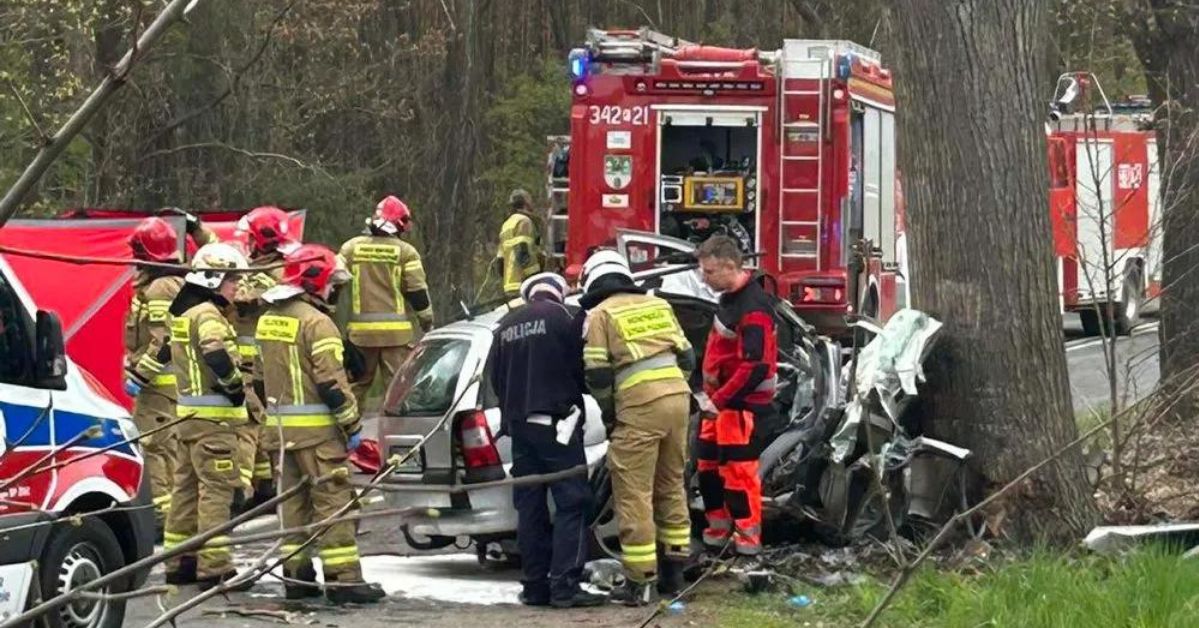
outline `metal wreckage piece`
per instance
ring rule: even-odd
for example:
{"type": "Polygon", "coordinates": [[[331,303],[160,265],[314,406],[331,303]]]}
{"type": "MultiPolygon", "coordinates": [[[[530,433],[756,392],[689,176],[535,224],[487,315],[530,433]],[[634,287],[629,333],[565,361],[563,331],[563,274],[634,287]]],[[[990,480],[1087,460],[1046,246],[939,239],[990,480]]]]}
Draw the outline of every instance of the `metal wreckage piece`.
{"type": "Polygon", "coordinates": [[[835,545],[847,544],[867,535],[883,539],[909,522],[923,520],[932,523],[947,520],[962,501],[963,466],[971,451],[925,436],[915,436],[909,411],[918,394],[918,384],[925,381],[922,364],[935,342],[943,324],[922,312],[908,308],[895,313],[884,327],[864,318],[853,324],[875,335],[846,365],[835,343],[814,335],[803,339],[807,356],[791,356],[799,372],[791,381],[788,427],[766,447],[761,457],[764,507],[814,521],[818,536],[835,545]]]}

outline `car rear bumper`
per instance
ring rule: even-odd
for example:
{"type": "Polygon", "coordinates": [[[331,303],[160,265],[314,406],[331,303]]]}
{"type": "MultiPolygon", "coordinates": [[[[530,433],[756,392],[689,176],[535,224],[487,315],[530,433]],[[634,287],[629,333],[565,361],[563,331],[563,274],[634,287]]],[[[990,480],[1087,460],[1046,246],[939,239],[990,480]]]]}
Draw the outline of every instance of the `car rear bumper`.
{"type": "Polygon", "coordinates": [[[507,485],[476,490],[469,490],[454,499],[444,487],[433,487],[428,491],[409,491],[387,494],[385,501],[387,508],[435,509],[438,515],[419,515],[407,517],[402,523],[411,533],[423,536],[473,536],[514,533],[517,527],[517,514],[512,502],[512,490],[507,485]]]}

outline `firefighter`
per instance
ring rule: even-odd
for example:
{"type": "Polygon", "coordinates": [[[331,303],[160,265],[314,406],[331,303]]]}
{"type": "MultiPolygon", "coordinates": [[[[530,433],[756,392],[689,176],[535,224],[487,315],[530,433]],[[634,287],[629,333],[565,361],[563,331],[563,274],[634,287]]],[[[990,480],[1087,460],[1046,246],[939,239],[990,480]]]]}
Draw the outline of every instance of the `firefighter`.
{"type": "MultiPolygon", "coordinates": [[[[346,473],[312,486],[280,505],[280,512],[284,529],[326,520],[355,499],[346,462],[349,454],[361,444],[359,411],[343,368],[344,342],[330,314],[330,295],[335,285],[350,279],[334,253],[323,245],[307,244],[290,253],[281,283],[262,294],[269,307],[259,319],[256,335],[260,353],[256,368],[263,376],[255,382],[261,397],[273,400],[267,412],[263,439],[270,451],[284,450],[279,462],[281,490],[286,490],[306,476],[314,479],[341,470],[346,473]]],[[[370,603],[385,597],[381,586],[363,581],[353,521],[333,524],[313,544],[322,563],[327,598],[334,603],[370,603]]],[[[300,549],[309,538],[308,532],[287,536],[281,549],[284,557],[285,593],[288,600],[320,596],[308,551],[300,549]]]]}
{"type": "MultiPolygon", "coordinates": [[[[567,281],[555,273],[541,273],[524,280],[519,293],[527,304],[510,312],[500,321],[488,358],[488,372],[502,412],[505,428],[512,440],[512,477],[554,473],[587,464],[582,441],[584,380],[579,322],[563,303],[567,281]]],[[[513,487],[513,500],[518,513],[517,540],[522,558],[523,588],[519,601],[529,606],[579,607],[601,605],[607,598],[580,590],[579,581],[588,552],[586,517],[592,506],[592,492],[585,476],[579,475],[544,484],[513,487]],[[556,507],[552,523],[547,505],[547,489],[556,507]]]]}
{"type": "MultiPolygon", "coordinates": [[[[171,356],[177,379],[177,414],[185,420],[176,427],[178,441],[172,504],[164,531],[164,549],[169,549],[193,535],[221,525],[229,520],[234,491],[239,485],[237,462],[238,431],[248,420],[242,376],[237,367],[236,334],[225,313],[239,286],[237,273],[227,271],[247,268],[246,258],[229,244],[211,243],[197,250],[182,288],[170,306],[171,356]]],[[[168,584],[197,583],[204,590],[236,575],[230,547],[216,545],[229,537],[217,536],[193,554],[182,555],[166,562],[168,584]]]]}
{"type": "Polygon", "coordinates": [[[668,302],[648,294],[634,284],[626,258],[613,250],[600,250],[586,260],[583,270],[584,294],[579,302],[586,309],[584,361],[587,385],[600,407],[610,434],[608,461],[626,578],[625,586],[613,592],[612,600],[629,605],[649,604],[656,596],[676,594],[682,585],[682,562],[688,557],[690,533],[689,513],[684,491],[684,471],[690,400],[686,374],[694,369],[694,354],[668,302]]]}
{"type": "Polygon", "coordinates": [[[540,235],[534,215],[532,201],[528,192],[518,189],[512,192],[509,198],[510,214],[501,227],[500,241],[495,260],[502,282],[502,291],[507,298],[517,298],[523,280],[541,271],[540,235]]]}
{"type": "MultiPolygon", "coordinates": [[[[258,350],[254,337],[258,319],[265,306],[260,295],[278,283],[284,269],[280,267],[243,274],[234,302],[236,309],[235,324],[239,357],[239,367],[247,384],[247,407],[251,419],[239,432],[239,474],[242,484],[235,510],[244,511],[270,499],[275,493],[269,454],[260,444],[265,401],[253,393],[253,369],[258,350]]],[[[282,263],[285,253],[300,246],[289,234],[289,217],[285,211],[273,206],[262,206],[249,211],[239,222],[237,231],[245,236],[248,246],[251,266],[270,266],[282,263]]]]}
{"type": "Polygon", "coordinates": [[[414,246],[399,238],[411,228],[411,214],[405,203],[395,196],[388,196],[379,202],[372,217],[367,222],[369,233],[350,239],[341,247],[340,254],[351,274],[350,293],[351,302],[347,327],[349,341],[356,349],[362,372],[354,374],[353,391],[360,409],[364,409],[366,398],[378,372],[382,371],[384,384],[389,383],[411,350],[414,335],[412,317],[425,332],[433,327],[433,311],[428,294],[425,273],[420,255],[414,246]]]}
{"type": "Polygon", "coordinates": [[[705,347],[703,370],[703,389],[717,412],[706,412],[701,421],[697,460],[699,484],[707,521],[702,540],[708,549],[726,548],[732,533],[736,554],[755,557],[761,550],[761,491],[755,425],[762,426],[771,420],[777,368],[777,342],[772,302],[763,289],[742,266],[743,257],[736,241],[726,236],[713,236],[696,250],[705,283],[723,296],[705,347]]]}
{"type": "MultiPolygon", "coordinates": [[[[184,283],[184,271],[143,265],[139,267],[133,283],[134,294],[125,324],[126,374],[125,390],[134,400],[133,419],[139,430],[145,432],[175,421],[175,377],[169,369],[170,355],[168,312],[171,303],[184,283]]],[[[171,428],[143,437],[140,441],[150,479],[151,492],[160,534],[171,505],[171,488],[175,462],[175,433],[171,428]]],[[[179,264],[181,259],[177,232],[167,221],[157,216],[142,220],[128,242],[135,260],[179,264]]],[[[187,232],[200,246],[216,239],[193,214],[171,209],[185,217],[187,232]]]]}

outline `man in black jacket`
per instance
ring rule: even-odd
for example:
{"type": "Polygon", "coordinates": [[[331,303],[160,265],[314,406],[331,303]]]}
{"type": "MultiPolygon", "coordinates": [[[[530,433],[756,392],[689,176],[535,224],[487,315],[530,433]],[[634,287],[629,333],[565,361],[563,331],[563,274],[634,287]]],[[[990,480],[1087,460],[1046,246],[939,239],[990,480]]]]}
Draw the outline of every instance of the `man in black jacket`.
{"type": "MultiPolygon", "coordinates": [[[[555,273],[541,273],[528,278],[520,285],[520,294],[527,304],[507,314],[500,322],[488,356],[490,382],[498,398],[505,430],[512,439],[513,477],[553,473],[586,464],[582,440],[584,416],[581,319],[576,319],[563,303],[566,281],[555,273]]],[[[592,506],[592,494],[584,473],[548,483],[513,487],[513,500],[518,513],[517,539],[522,559],[523,585],[520,601],[526,605],[565,608],[603,604],[605,598],[579,589],[579,579],[587,554],[587,515],[592,506]],[[547,488],[556,505],[552,526],[547,501],[547,488]]]]}

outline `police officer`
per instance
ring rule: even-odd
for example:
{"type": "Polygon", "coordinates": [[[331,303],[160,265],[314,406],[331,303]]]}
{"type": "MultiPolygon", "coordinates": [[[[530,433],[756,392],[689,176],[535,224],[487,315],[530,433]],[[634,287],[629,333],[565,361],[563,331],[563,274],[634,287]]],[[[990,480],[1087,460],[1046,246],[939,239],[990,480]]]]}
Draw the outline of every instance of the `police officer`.
{"type": "Polygon", "coordinates": [[[629,605],[650,604],[657,595],[676,594],[682,585],[682,562],[689,556],[690,532],[689,513],[684,490],[684,471],[690,400],[686,374],[694,369],[694,354],[670,306],[665,300],[649,295],[634,284],[627,260],[614,250],[601,250],[589,257],[583,267],[584,291],[579,303],[586,309],[584,357],[586,380],[610,430],[608,460],[626,577],[625,586],[613,592],[612,600],[629,605]]]}
{"type": "Polygon", "coordinates": [[[353,381],[354,392],[359,408],[365,408],[365,400],[378,372],[382,371],[384,384],[389,383],[409,353],[414,336],[413,317],[424,332],[432,328],[433,310],[428,294],[425,273],[420,255],[414,246],[399,237],[411,228],[411,214],[406,204],[395,196],[388,196],[379,202],[373,216],[368,222],[369,234],[352,238],[341,247],[340,254],[351,274],[349,319],[347,324],[348,338],[361,355],[363,371],[353,381]]]}
{"type": "Polygon", "coordinates": [[[509,198],[510,214],[501,227],[499,245],[496,255],[504,296],[511,298],[517,297],[523,280],[541,271],[540,235],[533,214],[532,198],[526,191],[519,189],[513,191],[509,198]]]}
{"type": "MultiPolygon", "coordinates": [[[[289,529],[330,518],[355,499],[346,464],[347,457],[361,442],[359,412],[343,366],[344,345],[338,329],[330,315],[329,297],[336,284],[348,281],[348,275],[330,248],[308,243],[289,254],[281,283],[262,294],[269,307],[259,319],[256,335],[260,353],[256,369],[262,374],[259,395],[269,401],[262,439],[270,451],[285,449],[280,463],[280,488],[285,491],[305,477],[318,478],[342,469],[348,473],[309,487],[280,506],[282,526],[289,529]]],[[[327,598],[334,603],[370,603],[385,597],[380,585],[363,582],[354,522],[334,523],[314,544],[321,559],[327,598]]],[[[310,536],[306,532],[287,537],[281,551],[285,557],[285,592],[288,599],[320,596],[308,550],[296,553],[310,536]]]]}
{"type": "MultiPolygon", "coordinates": [[[[234,490],[240,485],[237,464],[237,430],[248,421],[242,376],[236,366],[237,358],[234,329],[224,314],[238,287],[238,275],[227,271],[247,268],[246,258],[229,244],[215,243],[202,246],[196,253],[182,289],[169,307],[172,361],[177,376],[177,414],[185,420],[177,426],[178,456],[174,478],[174,495],[164,531],[164,549],[169,549],[194,535],[228,522],[234,490]]],[[[166,561],[168,584],[198,583],[204,590],[236,575],[229,545],[217,546],[229,537],[217,536],[195,552],[166,561]]],[[[251,581],[238,588],[249,588],[251,581]]]]}
{"type": "Polygon", "coordinates": [[[265,307],[261,294],[278,283],[284,271],[280,265],[286,253],[300,245],[290,233],[288,213],[278,207],[263,206],[251,210],[238,222],[237,235],[244,237],[248,243],[250,264],[257,267],[276,266],[275,268],[244,274],[234,300],[236,315],[234,323],[238,334],[237,345],[240,358],[239,364],[248,385],[247,406],[251,420],[239,432],[239,472],[242,484],[240,495],[250,498],[239,504],[239,510],[247,510],[271,498],[275,493],[269,454],[259,443],[265,403],[253,391],[253,369],[258,350],[254,337],[258,319],[265,307]]]}
{"type": "MultiPolygon", "coordinates": [[[[554,273],[541,273],[527,278],[520,286],[520,296],[528,303],[504,315],[495,334],[488,359],[492,386],[498,397],[505,427],[512,439],[513,477],[553,473],[586,464],[582,440],[583,402],[582,344],[578,324],[563,302],[566,285],[564,278],[554,273]]],[[[523,588],[519,601],[527,605],[567,608],[602,604],[606,598],[579,589],[579,580],[588,549],[586,517],[592,505],[592,494],[584,474],[548,483],[513,487],[513,500],[518,512],[517,540],[522,558],[523,588]],[[557,506],[552,525],[547,505],[547,489],[557,506]]]]}

